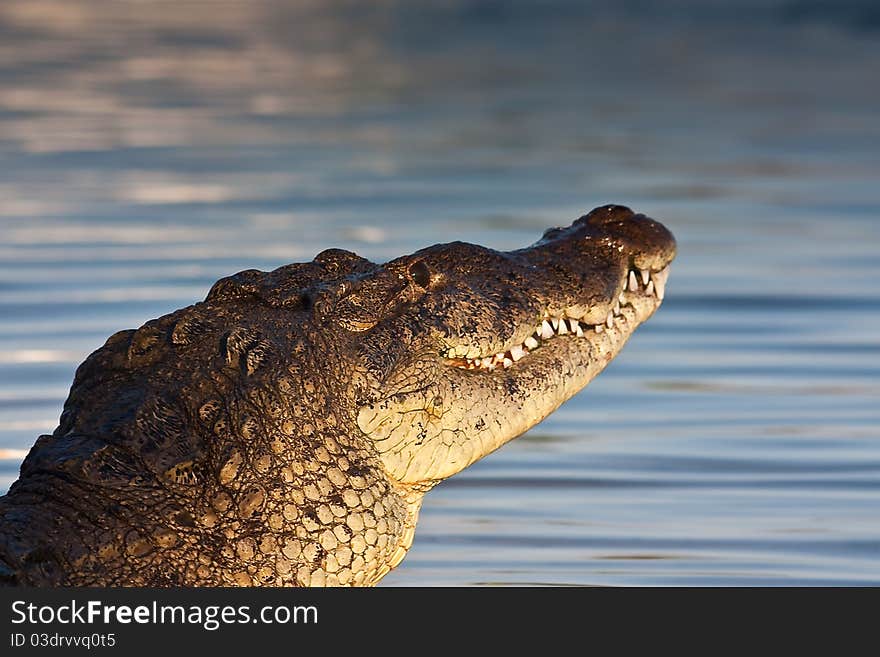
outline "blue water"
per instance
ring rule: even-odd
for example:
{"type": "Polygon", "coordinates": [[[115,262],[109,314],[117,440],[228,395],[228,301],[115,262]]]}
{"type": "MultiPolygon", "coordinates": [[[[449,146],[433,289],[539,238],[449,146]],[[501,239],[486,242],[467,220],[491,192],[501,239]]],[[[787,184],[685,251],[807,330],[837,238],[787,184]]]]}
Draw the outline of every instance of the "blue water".
{"type": "Polygon", "coordinates": [[[880,585],[880,294],[877,289],[880,204],[880,16],[872,2],[762,2],[380,2],[342,8],[335,3],[177,3],[173,12],[160,2],[5,0],[0,7],[0,489],[6,490],[36,435],[53,431],[77,364],[111,334],[203,298],[214,279],[245,268],[270,269],[339,246],[380,261],[435,243],[459,239],[502,249],[521,247],[597,205],[620,202],[662,220],[675,234],[680,248],[662,308],[597,380],[542,424],[427,494],[412,551],[383,585],[880,585]]]}

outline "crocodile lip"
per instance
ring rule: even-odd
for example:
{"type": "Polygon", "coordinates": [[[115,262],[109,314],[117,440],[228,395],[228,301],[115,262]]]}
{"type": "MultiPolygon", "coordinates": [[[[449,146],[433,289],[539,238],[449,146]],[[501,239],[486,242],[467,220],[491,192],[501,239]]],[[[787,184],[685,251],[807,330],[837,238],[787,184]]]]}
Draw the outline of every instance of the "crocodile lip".
{"type": "MultiPolygon", "coordinates": [[[[552,316],[545,311],[544,316],[536,323],[533,333],[521,343],[512,345],[503,351],[474,358],[446,357],[444,362],[450,366],[468,370],[476,370],[490,372],[498,368],[506,369],[527,358],[530,353],[541,349],[544,343],[558,336],[567,336],[580,339],[586,338],[593,334],[600,334],[628,321],[625,309],[633,306],[632,302],[637,298],[653,300],[652,310],[659,306],[665,295],[665,287],[669,272],[669,264],[662,269],[655,271],[644,269],[630,269],[623,282],[622,289],[603,322],[598,324],[587,324],[576,318],[565,316],[552,316]]],[[[636,322],[642,320],[636,316],[636,322]]]]}

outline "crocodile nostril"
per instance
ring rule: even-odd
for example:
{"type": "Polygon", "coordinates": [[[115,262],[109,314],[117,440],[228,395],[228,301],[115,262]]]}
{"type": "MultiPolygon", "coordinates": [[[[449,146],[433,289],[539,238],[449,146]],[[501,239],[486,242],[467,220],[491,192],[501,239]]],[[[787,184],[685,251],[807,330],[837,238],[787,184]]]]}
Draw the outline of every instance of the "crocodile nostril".
{"type": "Polygon", "coordinates": [[[622,205],[608,204],[594,209],[582,218],[585,222],[596,226],[627,221],[635,216],[635,213],[628,207],[622,205]]]}

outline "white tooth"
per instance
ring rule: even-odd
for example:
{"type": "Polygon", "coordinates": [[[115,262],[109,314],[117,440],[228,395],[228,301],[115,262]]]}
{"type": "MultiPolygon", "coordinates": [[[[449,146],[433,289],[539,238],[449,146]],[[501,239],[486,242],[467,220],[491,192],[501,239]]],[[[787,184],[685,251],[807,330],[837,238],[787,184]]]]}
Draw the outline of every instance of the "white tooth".
{"type": "Polygon", "coordinates": [[[488,370],[489,371],[494,371],[494,370],[496,366],[494,362],[491,363],[484,368],[488,370]]]}
{"type": "Polygon", "coordinates": [[[638,291],[639,286],[635,272],[631,269],[629,273],[628,284],[628,289],[632,291],[638,291]]]}
{"type": "Polygon", "coordinates": [[[563,319],[558,321],[558,325],[557,330],[560,335],[564,335],[568,333],[569,329],[566,321],[563,319]]]}
{"type": "Polygon", "coordinates": [[[624,293],[625,292],[621,292],[618,297],[618,300],[619,304],[624,305],[628,302],[624,293]]]}
{"type": "Polygon", "coordinates": [[[536,340],[534,336],[530,336],[524,341],[524,345],[531,350],[536,349],[540,343],[536,340]]]}
{"type": "Polygon", "coordinates": [[[655,289],[658,299],[663,300],[665,295],[665,286],[669,273],[668,267],[652,275],[652,279],[655,285],[655,289]]]}
{"type": "Polygon", "coordinates": [[[648,283],[650,279],[650,271],[646,269],[641,269],[640,272],[641,277],[643,284],[644,285],[648,285],[648,283]]]}
{"type": "Polygon", "coordinates": [[[602,324],[598,324],[594,326],[596,333],[602,333],[604,330],[604,325],[602,324]]]}
{"type": "Polygon", "coordinates": [[[654,281],[655,283],[655,291],[657,296],[659,300],[663,300],[665,296],[665,284],[658,281],[654,281]]]}
{"type": "Polygon", "coordinates": [[[653,295],[655,291],[655,287],[654,282],[652,279],[648,284],[646,288],[646,293],[649,297],[653,295]]]}
{"type": "Polygon", "coordinates": [[[613,310],[614,315],[619,315],[621,311],[621,308],[619,300],[617,302],[616,300],[613,310]]]}
{"type": "Polygon", "coordinates": [[[584,333],[584,332],[580,323],[576,322],[575,323],[575,330],[577,337],[583,337],[584,333]]]}
{"type": "Polygon", "coordinates": [[[494,359],[497,363],[498,362],[502,361],[505,357],[506,356],[504,352],[500,352],[495,355],[494,359]]]}
{"type": "Polygon", "coordinates": [[[559,322],[561,321],[557,318],[551,318],[550,322],[554,331],[558,331],[559,327],[559,322]]]}
{"type": "Polygon", "coordinates": [[[502,362],[503,362],[503,367],[506,369],[510,367],[513,363],[513,361],[512,360],[508,358],[504,358],[502,362]]]}
{"type": "Polygon", "coordinates": [[[517,362],[526,355],[521,346],[518,345],[511,348],[509,352],[513,361],[517,362]]]}
{"type": "Polygon", "coordinates": [[[605,323],[608,328],[613,328],[614,324],[614,320],[613,313],[609,312],[606,318],[606,319],[605,323]]]}
{"type": "Polygon", "coordinates": [[[546,320],[543,320],[541,326],[541,331],[540,335],[542,339],[548,339],[554,335],[554,331],[550,323],[546,320]]]}

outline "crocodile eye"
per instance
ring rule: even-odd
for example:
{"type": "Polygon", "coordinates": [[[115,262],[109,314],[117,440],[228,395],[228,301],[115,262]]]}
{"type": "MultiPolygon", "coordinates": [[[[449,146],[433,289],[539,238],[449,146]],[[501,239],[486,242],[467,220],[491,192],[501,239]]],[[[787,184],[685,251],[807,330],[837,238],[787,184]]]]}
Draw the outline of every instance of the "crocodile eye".
{"type": "Polygon", "coordinates": [[[430,272],[427,266],[423,260],[419,260],[410,265],[409,270],[410,279],[422,288],[427,289],[430,283],[430,272]]]}

